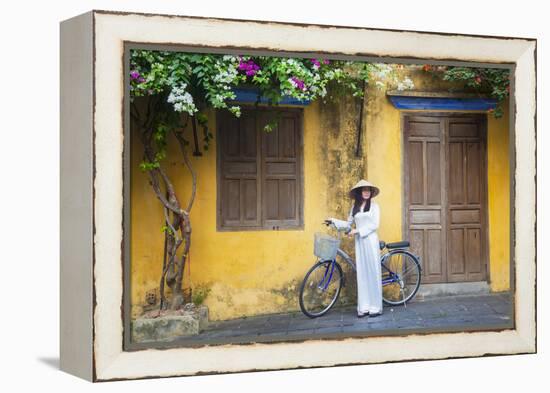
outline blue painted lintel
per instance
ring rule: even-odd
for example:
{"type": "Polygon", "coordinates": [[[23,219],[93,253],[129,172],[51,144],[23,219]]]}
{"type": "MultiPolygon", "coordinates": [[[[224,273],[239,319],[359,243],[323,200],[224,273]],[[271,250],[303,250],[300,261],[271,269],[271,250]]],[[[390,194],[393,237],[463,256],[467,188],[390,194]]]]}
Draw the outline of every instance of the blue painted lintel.
{"type": "Polygon", "coordinates": [[[485,111],[496,108],[497,99],[485,98],[464,98],[430,97],[395,96],[389,96],[389,98],[392,103],[397,109],[410,110],[472,110],[485,111]]]}
{"type": "MultiPolygon", "coordinates": [[[[247,89],[232,89],[236,95],[236,98],[231,102],[242,103],[254,103],[258,102],[264,104],[270,103],[266,97],[260,96],[258,101],[259,90],[247,89]]],[[[308,100],[299,100],[292,97],[285,96],[278,104],[283,105],[308,106],[311,102],[308,100]]]]}

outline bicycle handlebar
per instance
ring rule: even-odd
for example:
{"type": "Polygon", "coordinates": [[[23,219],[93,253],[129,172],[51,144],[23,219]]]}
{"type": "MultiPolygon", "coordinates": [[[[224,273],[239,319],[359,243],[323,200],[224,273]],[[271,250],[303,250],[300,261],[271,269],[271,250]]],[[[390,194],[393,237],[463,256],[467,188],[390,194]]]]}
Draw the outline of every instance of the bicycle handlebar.
{"type": "Polygon", "coordinates": [[[348,234],[351,230],[352,229],[347,229],[344,231],[341,230],[336,228],[336,226],[333,222],[332,220],[326,219],[323,222],[323,224],[327,226],[331,226],[336,229],[340,232],[345,232],[343,233],[348,234]]]}

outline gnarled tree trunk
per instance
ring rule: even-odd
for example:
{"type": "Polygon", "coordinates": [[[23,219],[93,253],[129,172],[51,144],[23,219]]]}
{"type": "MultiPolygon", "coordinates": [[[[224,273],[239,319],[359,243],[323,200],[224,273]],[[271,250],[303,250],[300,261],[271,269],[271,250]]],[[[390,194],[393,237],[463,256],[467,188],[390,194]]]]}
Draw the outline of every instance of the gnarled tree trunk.
{"type": "MultiPolygon", "coordinates": [[[[192,191],[186,209],[182,208],[173,184],[160,163],[155,167],[147,169],[150,184],[157,198],[163,206],[166,235],[165,247],[166,247],[159,287],[160,293],[160,310],[168,307],[165,291],[165,284],[171,289],[172,297],[169,308],[173,310],[180,308],[184,302],[182,290],[183,286],[183,275],[191,244],[191,223],[189,215],[196,195],[196,174],[189,159],[184,136],[185,126],[181,128],[173,128],[169,131],[177,140],[183,160],[183,164],[192,175],[192,191]],[[179,251],[183,244],[183,251],[179,251]]],[[[150,96],[147,106],[147,112],[145,116],[141,115],[136,104],[132,102],[132,114],[133,124],[137,127],[144,150],[144,162],[151,163],[156,162],[157,150],[154,141],[154,137],[156,122],[155,117],[160,105],[160,98],[155,99],[150,96]]],[[[190,117],[194,124],[196,118],[190,117]]]]}

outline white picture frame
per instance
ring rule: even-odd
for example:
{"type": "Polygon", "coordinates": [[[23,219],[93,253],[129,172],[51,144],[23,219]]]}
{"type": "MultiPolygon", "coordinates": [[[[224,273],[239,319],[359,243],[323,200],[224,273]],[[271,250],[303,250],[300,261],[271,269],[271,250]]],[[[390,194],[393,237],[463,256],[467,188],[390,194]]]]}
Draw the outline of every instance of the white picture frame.
{"type": "Polygon", "coordinates": [[[536,39],[471,36],[359,28],[160,15],[93,11],[62,22],[61,30],[61,369],[90,381],[97,381],[298,368],[429,359],[436,359],[536,352],[536,176],[536,39]],[[516,107],[512,114],[515,170],[512,174],[513,238],[515,328],[496,332],[490,331],[422,334],[330,340],[313,339],[303,342],[259,343],[244,345],[232,344],[194,348],[149,349],[132,351],[123,351],[123,280],[123,202],[124,58],[125,43],[136,43],[208,48],[240,48],[292,53],[318,53],[402,60],[427,59],[433,62],[451,61],[511,64],[515,67],[512,92],[516,107]]]}

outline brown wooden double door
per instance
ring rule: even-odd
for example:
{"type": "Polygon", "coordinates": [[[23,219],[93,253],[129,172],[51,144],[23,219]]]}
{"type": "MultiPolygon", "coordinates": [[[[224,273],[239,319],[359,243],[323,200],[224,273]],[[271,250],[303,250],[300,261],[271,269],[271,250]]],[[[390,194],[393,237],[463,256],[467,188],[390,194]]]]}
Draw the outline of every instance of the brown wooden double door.
{"type": "Polygon", "coordinates": [[[423,269],[422,277],[423,283],[434,283],[480,281],[487,280],[488,253],[486,207],[487,180],[486,173],[486,117],[482,115],[466,115],[417,114],[404,116],[404,189],[405,212],[404,223],[414,252],[421,256],[423,269]]]}

